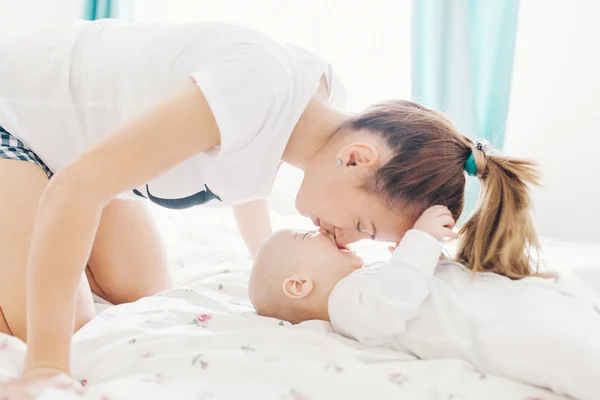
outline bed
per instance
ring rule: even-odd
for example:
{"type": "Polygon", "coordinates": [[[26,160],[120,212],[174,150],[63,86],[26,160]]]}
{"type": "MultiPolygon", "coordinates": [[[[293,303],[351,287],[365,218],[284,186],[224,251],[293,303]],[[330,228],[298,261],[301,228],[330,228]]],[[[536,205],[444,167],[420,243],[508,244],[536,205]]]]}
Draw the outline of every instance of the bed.
{"type": "MultiPolygon", "coordinates": [[[[229,209],[217,207],[202,207],[185,213],[157,211],[156,215],[164,229],[177,288],[133,303],[117,306],[98,305],[99,315],[78,332],[73,339],[72,373],[88,388],[82,398],[101,400],[132,399],[174,399],[215,400],[219,399],[304,400],[335,399],[400,399],[456,400],[487,399],[553,400],[563,398],[545,390],[495,376],[481,374],[466,362],[451,359],[430,361],[417,360],[409,355],[383,349],[370,349],[335,334],[328,323],[312,321],[293,326],[287,322],[256,316],[247,297],[247,281],[250,265],[229,209]]],[[[600,244],[570,243],[549,240],[544,242],[546,265],[552,269],[579,268],[584,272],[597,267],[596,255],[600,249],[600,244]]],[[[16,375],[22,365],[25,349],[22,342],[5,335],[0,337],[0,379],[16,375]]],[[[275,227],[308,227],[306,221],[296,216],[273,215],[275,227]]],[[[368,263],[386,256],[383,246],[365,243],[359,246],[368,263]]],[[[79,395],[47,391],[42,398],[53,399],[81,399],[79,395]]]]}

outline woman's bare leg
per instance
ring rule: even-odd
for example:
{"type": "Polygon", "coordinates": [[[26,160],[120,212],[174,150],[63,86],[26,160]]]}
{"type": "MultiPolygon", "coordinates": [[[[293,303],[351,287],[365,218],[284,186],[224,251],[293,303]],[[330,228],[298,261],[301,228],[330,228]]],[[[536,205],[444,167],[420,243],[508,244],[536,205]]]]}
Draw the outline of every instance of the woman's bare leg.
{"type": "Polygon", "coordinates": [[[93,291],[98,295],[115,304],[134,301],[142,297],[155,294],[171,287],[171,283],[166,254],[161,238],[144,200],[133,200],[115,199],[104,209],[86,273],[93,291]]]}
{"type": "MultiPolygon", "coordinates": [[[[47,176],[39,166],[29,162],[5,159],[0,159],[0,238],[0,306],[6,325],[0,321],[0,332],[11,334],[25,341],[26,337],[26,268],[29,249],[35,218],[38,203],[48,181],[47,176]]],[[[83,275],[77,294],[75,325],[74,330],[78,329],[91,319],[95,313],[90,289],[86,279],[83,275]]],[[[48,304],[48,312],[52,312],[52,304],[48,304]]]]}

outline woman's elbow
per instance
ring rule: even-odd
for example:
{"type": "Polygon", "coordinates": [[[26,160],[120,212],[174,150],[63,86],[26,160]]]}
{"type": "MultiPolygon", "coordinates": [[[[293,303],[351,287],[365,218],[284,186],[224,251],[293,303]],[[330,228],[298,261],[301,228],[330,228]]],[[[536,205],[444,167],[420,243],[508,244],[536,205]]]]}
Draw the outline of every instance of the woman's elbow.
{"type": "Polygon", "coordinates": [[[40,206],[52,204],[53,205],[68,205],[69,207],[86,208],[103,208],[109,202],[111,197],[104,193],[101,188],[96,185],[76,168],[67,167],[54,175],[50,180],[41,198],[40,206]]]}

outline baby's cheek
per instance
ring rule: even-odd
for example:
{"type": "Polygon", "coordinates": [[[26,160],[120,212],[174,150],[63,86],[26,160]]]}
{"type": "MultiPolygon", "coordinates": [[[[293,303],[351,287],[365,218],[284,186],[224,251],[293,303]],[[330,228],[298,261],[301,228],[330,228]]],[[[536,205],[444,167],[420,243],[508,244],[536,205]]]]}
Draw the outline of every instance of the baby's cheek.
{"type": "Polygon", "coordinates": [[[333,284],[335,284],[340,280],[344,278],[354,271],[355,270],[350,264],[347,260],[344,265],[336,269],[332,275],[331,279],[333,284]]]}

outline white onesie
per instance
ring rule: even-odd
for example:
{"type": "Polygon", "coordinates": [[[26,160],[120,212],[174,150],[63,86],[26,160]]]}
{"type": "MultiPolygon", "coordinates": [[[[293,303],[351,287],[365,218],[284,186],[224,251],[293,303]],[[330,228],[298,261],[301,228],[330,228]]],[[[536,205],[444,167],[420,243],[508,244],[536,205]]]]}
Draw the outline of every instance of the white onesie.
{"type": "Polygon", "coordinates": [[[435,238],[421,231],[411,230],[404,237],[387,264],[358,270],[340,281],[329,296],[329,313],[332,324],[339,333],[370,345],[384,346],[411,353],[423,359],[456,358],[469,361],[483,372],[496,374],[551,389],[558,393],[582,399],[598,399],[600,395],[600,300],[554,279],[530,277],[516,281],[493,273],[480,273],[475,275],[457,262],[440,260],[441,245],[435,238]]]}

